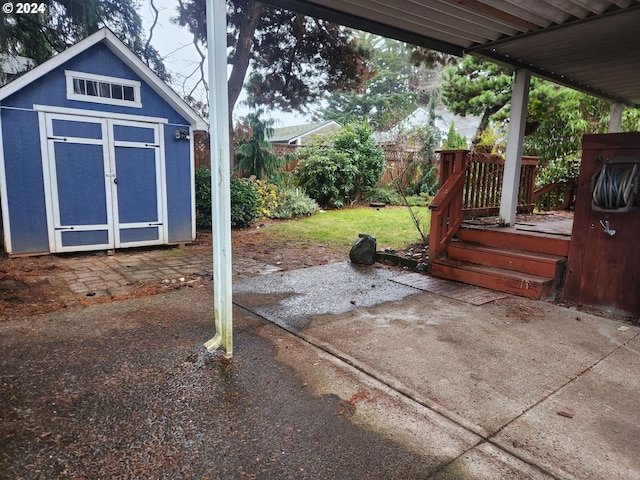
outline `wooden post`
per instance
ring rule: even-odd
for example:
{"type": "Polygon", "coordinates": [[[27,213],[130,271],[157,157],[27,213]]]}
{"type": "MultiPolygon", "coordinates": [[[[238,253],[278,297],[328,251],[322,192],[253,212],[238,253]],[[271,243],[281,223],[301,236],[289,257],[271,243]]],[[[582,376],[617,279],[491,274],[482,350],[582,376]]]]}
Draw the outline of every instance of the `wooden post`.
{"type": "Polygon", "coordinates": [[[524,69],[518,69],[515,73],[514,81],[512,90],[511,111],[507,144],[505,165],[502,186],[499,223],[506,226],[515,224],[515,220],[518,202],[518,195],[522,156],[523,139],[527,113],[529,87],[531,71],[524,69]]]}

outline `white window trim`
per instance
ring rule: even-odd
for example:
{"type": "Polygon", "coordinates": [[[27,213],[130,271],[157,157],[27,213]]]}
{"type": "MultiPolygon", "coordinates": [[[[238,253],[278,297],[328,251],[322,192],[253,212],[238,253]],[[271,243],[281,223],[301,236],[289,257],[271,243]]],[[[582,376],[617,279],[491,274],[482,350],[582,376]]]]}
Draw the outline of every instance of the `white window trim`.
{"type": "Polygon", "coordinates": [[[141,97],[141,82],[133,80],[87,73],[74,71],[65,70],[66,82],[66,91],[67,99],[72,100],[96,103],[123,106],[138,108],[142,108],[141,97]],[[78,94],[74,92],[74,78],[78,78],[84,80],[95,81],[132,87],[134,91],[134,101],[129,101],[122,99],[117,99],[94,96],[83,94],[78,94]]]}

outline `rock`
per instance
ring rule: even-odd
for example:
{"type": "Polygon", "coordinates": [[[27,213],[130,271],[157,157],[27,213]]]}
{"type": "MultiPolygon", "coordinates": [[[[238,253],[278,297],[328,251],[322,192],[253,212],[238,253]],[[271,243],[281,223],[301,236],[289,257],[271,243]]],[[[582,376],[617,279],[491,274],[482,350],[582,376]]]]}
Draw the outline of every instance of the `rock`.
{"type": "Polygon", "coordinates": [[[418,263],[415,268],[414,270],[419,273],[426,273],[428,269],[426,263],[418,263]]]}
{"type": "Polygon", "coordinates": [[[349,256],[351,262],[359,264],[371,265],[375,263],[377,246],[375,237],[367,234],[359,234],[359,236],[354,243],[351,249],[349,256]]]}

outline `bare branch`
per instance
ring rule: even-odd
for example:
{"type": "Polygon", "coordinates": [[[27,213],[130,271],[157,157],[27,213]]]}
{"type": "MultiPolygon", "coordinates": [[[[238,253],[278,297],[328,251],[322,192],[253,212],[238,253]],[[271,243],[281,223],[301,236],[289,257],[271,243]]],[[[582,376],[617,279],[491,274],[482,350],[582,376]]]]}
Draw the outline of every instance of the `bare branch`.
{"type": "Polygon", "coordinates": [[[151,43],[154,32],[154,30],[158,22],[159,16],[159,12],[158,8],[154,5],[154,0],[150,0],[150,6],[151,8],[154,12],[154,19],[152,24],[149,30],[149,36],[145,45],[145,49],[146,51],[149,47],[151,43]]]}
{"type": "MultiPolygon", "coordinates": [[[[209,93],[209,87],[206,81],[206,75],[205,71],[204,66],[206,59],[206,57],[198,44],[197,38],[194,33],[194,38],[193,42],[194,46],[200,57],[199,67],[200,75],[200,79],[196,85],[197,86],[201,81],[205,89],[206,95],[208,99],[209,93]]],[[[190,94],[191,95],[195,89],[195,85],[190,94]]]]}
{"type": "MultiPolygon", "coordinates": [[[[182,86],[183,92],[186,91],[186,81],[192,77],[198,70],[200,74],[200,77],[191,89],[186,95],[187,97],[191,97],[201,83],[204,88],[207,100],[208,99],[209,91],[209,87],[206,80],[207,78],[205,68],[206,57],[198,42],[197,29],[193,25],[189,28],[193,35],[193,39],[192,43],[200,58],[197,68],[190,74],[185,77],[182,86]]],[[[184,11],[185,7],[183,0],[178,0],[179,10],[184,11]]]]}

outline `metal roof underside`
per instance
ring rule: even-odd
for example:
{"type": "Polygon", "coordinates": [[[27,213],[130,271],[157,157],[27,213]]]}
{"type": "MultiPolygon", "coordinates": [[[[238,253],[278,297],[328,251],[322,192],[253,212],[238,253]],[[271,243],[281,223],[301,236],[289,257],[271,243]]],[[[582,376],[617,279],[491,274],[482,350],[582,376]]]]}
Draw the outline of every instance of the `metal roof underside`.
{"type": "Polygon", "coordinates": [[[371,0],[261,0],[266,3],[325,19],[347,26],[459,56],[468,53],[500,63],[529,69],[536,75],[593,94],[632,106],[640,107],[640,0],[371,0]]]}

